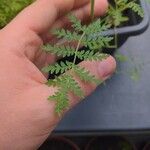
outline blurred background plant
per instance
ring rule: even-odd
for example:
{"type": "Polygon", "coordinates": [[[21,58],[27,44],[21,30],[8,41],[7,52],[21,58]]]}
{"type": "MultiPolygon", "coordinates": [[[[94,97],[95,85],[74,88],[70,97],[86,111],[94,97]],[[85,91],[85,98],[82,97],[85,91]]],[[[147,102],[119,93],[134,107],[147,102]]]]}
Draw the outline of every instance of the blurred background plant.
{"type": "Polygon", "coordinates": [[[24,8],[33,2],[35,0],[0,0],[0,28],[4,27],[4,26],[12,20],[17,14],[19,12],[24,8]]]}

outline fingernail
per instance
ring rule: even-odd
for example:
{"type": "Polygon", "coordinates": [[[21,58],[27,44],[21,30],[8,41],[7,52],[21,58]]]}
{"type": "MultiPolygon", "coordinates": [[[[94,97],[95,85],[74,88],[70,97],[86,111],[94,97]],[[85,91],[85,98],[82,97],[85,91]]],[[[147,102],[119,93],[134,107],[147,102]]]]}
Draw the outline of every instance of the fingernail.
{"type": "Polygon", "coordinates": [[[107,60],[101,61],[98,65],[98,70],[101,77],[101,78],[106,79],[110,77],[114,71],[115,69],[115,63],[114,58],[113,60],[111,56],[110,58],[105,59],[107,60]]]}

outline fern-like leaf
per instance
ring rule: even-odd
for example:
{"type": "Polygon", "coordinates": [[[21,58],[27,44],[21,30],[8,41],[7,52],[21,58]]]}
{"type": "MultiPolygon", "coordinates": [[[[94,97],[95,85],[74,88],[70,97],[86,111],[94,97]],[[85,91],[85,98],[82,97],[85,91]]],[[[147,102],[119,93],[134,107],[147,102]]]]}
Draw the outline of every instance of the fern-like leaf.
{"type": "Polygon", "coordinates": [[[75,80],[72,75],[68,74],[63,74],[65,75],[62,75],[56,78],[57,79],[50,80],[52,79],[48,80],[47,85],[50,86],[54,86],[54,87],[56,86],[60,88],[61,89],[63,89],[63,91],[70,92],[68,91],[72,92],[77,96],[81,98],[84,98],[84,94],[82,90],[81,89],[81,88],[75,80]]]}
{"type": "Polygon", "coordinates": [[[72,75],[66,74],[65,74],[58,77],[57,78],[52,80],[48,80],[47,85],[50,86],[56,86],[58,87],[58,91],[53,95],[48,98],[49,100],[53,100],[57,102],[56,103],[55,111],[58,115],[62,114],[62,112],[68,108],[69,104],[68,96],[69,92],[72,92],[77,96],[81,98],[84,98],[84,94],[82,90],[81,89],[81,88],[75,80],[72,75]]]}
{"type": "Polygon", "coordinates": [[[77,31],[78,32],[84,32],[86,29],[86,25],[82,25],[80,20],[78,18],[71,14],[70,16],[69,14],[69,19],[72,24],[73,29],[77,31]]]}
{"type": "Polygon", "coordinates": [[[94,38],[93,36],[93,39],[90,39],[86,41],[86,45],[92,50],[95,50],[100,49],[105,47],[105,48],[110,46],[110,44],[113,39],[113,37],[111,37],[99,35],[100,36],[98,36],[94,38]]]}
{"type": "Polygon", "coordinates": [[[88,71],[84,68],[79,66],[75,66],[74,70],[75,72],[80,78],[82,80],[85,82],[91,83],[89,82],[91,82],[97,85],[101,83],[102,81],[98,79],[93,75],[91,75],[89,71],[88,71]]]}
{"type": "Polygon", "coordinates": [[[61,84],[63,86],[64,79],[65,79],[64,75],[60,75],[62,76],[57,77],[54,79],[49,79],[46,84],[49,86],[57,87],[55,86],[60,87],[61,87],[61,84]]]}
{"type": "Polygon", "coordinates": [[[67,61],[65,62],[60,61],[62,62],[58,63],[55,63],[57,64],[47,66],[42,69],[43,72],[48,73],[55,74],[53,73],[57,74],[60,73],[62,74],[68,70],[70,70],[72,67],[72,63],[67,61]]]}
{"type": "Polygon", "coordinates": [[[130,9],[139,15],[139,16],[144,17],[144,12],[139,4],[136,3],[136,0],[128,1],[130,0],[116,0],[115,3],[115,4],[113,7],[110,3],[109,6],[109,8],[107,13],[107,17],[105,17],[105,22],[111,25],[111,26],[115,26],[116,27],[122,25],[120,24],[129,20],[129,17],[125,16],[124,15],[124,11],[130,9]]]}
{"type": "Polygon", "coordinates": [[[67,109],[68,107],[69,102],[68,104],[69,99],[68,101],[68,96],[69,92],[72,92],[77,96],[81,98],[84,98],[84,94],[80,87],[73,77],[74,76],[68,75],[63,75],[53,80],[49,80],[47,84],[50,86],[56,86],[58,87],[58,91],[53,95],[48,98],[50,100],[55,100],[56,102],[56,110],[55,108],[56,113],[61,114],[62,112],[63,111],[67,109]]]}
{"type": "Polygon", "coordinates": [[[129,2],[127,6],[130,8],[141,17],[144,17],[144,12],[139,4],[138,4],[134,2],[129,2]]]}
{"type": "Polygon", "coordinates": [[[68,30],[61,29],[57,29],[53,31],[53,34],[58,38],[62,38],[68,41],[79,41],[81,36],[81,35],[75,32],[72,32],[68,30]]]}
{"type": "Polygon", "coordinates": [[[81,98],[84,98],[84,94],[82,90],[81,89],[81,88],[77,82],[75,80],[72,75],[68,75],[67,77],[66,75],[66,83],[68,87],[69,91],[73,92],[75,95],[81,98]]]}
{"type": "Polygon", "coordinates": [[[86,35],[89,35],[87,36],[92,38],[93,36],[92,35],[96,33],[100,33],[109,29],[110,29],[111,26],[105,22],[101,21],[101,19],[98,19],[89,25],[87,27],[85,31],[86,35]]]}
{"type": "MultiPolygon", "coordinates": [[[[43,49],[47,52],[49,52],[57,55],[58,56],[65,57],[74,56],[75,54],[75,48],[68,46],[52,46],[49,44],[44,46],[43,45],[43,49]]],[[[82,51],[78,51],[76,54],[77,57],[82,60],[93,60],[97,61],[98,60],[102,60],[108,57],[108,55],[106,54],[98,53],[100,52],[94,53],[94,51],[86,50],[80,50],[82,51]]],[[[65,70],[71,69],[72,68],[67,65],[72,65],[71,63],[67,62],[66,61],[67,66],[62,62],[59,64],[55,64],[54,66],[50,66],[52,65],[43,68],[43,71],[47,73],[48,72],[54,73],[57,72],[56,70],[59,70],[60,73],[64,73],[65,70]],[[61,69],[61,70],[58,69],[62,68],[61,69]],[[54,70],[55,69],[55,72],[54,70]]],[[[99,46],[98,44],[96,48],[99,48],[99,46]]]]}
{"type": "Polygon", "coordinates": [[[58,46],[57,45],[53,46],[49,44],[45,45],[41,48],[44,50],[44,51],[49,53],[56,54],[58,56],[64,57],[68,57],[74,55],[75,51],[75,48],[74,47],[66,46],[62,45],[58,46]]]}
{"type": "Polygon", "coordinates": [[[107,58],[109,55],[103,53],[97,52],[96,53],[93,51],[88,50],[88,51],[83,50],[78,52],[76,53],[78,54],[76,54],[79,59],[87,61],[87,60],[92,61],[102,61],[102,60],[107,58]]]}
{"type": "Polygon", "coordinates": [[[67,93],[65,92],[61,89],[53,95],[48,98],[48,100],[51,100],[56,102],[55,111],[59,116],[61,116],[63,111],[67,109],[68,109],[69,105],[69,102],[67,93]]]}

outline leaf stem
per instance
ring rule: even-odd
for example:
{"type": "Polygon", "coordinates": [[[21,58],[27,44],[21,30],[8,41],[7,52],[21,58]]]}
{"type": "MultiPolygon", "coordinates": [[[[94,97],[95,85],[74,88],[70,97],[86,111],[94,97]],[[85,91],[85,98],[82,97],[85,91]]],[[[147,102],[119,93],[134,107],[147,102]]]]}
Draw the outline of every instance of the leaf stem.
{"type": "MultiPolygon", "coordinates": [[[[118,46],[118,39],[117,30],[117,26],[115,24],[114,28],[115,34],[115,38],[114,36],[115,40],[114,38],[115,42],[115,46],[117,50],[118,46]]],[[[115,6],[116,12],[118,10],[117,1],[118,0],[115,0],[115,6]]]]}
{"type": "Polygon", "coordinates": [[[115,43],[115,47],[117,50],[118,46],[118,41],[117,28],[115,26],[114,28],[115,36],[114,34],[115,38],[114,36],[115,43]]]}
{"type": "Polygon", "coordinates": [[[85,35],[85,32],[82,33],[84,34],[82,34],[80,39],[77,45],[74,58],[73,63],[73,67],[75,65],[77,57],[77,53],[80,47],[82,40],[85,35]]]}
{"type": "Polygon", "coordinates": [[[94,10],[95,0],[91,0],[91,18],[92,22],[94,18],[94,10]]]}

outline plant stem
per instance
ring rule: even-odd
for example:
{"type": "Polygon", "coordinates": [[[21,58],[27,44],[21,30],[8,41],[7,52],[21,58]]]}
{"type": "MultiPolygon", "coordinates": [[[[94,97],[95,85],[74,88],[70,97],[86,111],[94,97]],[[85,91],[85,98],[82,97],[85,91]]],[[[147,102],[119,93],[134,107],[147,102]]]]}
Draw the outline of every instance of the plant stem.
{"type": "Polygon", "coordinates": [[[116,27],[114,27],[115,35],[114,34],[115,46],[116,50],[118,47],[118,38],[117,31],[116,27]]]}
{"type": "Polygon", "coordinates": [[[84,34],[82,34],[80,39],[77,45],[74,58],[73,63],[73,67],[75,65],[77,57],[77,53],[80,47],[81,43],[82,40],[85,34],[85,32],[82,33],[84,34]]]}
{"type": "Polygon", "coordinates": [[[91,0],[91,18],[92,22],[94,18],[94,10],[95,0],[91,0]]]}
{"type": "MultiPolygon", "coordinates": [[[[114,38],[115,42],[115,46],[117,50],[118,47],[118,38],[117,31],[116,27],[117,29],[116,25],[114,25],[115,37],[114,36],[115,40],[114,38]]],[[[115,5],[116,7],[115,6],[116,12],[118,10],[117,1],[115,0],[115,5]]]]}

